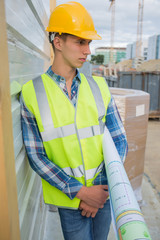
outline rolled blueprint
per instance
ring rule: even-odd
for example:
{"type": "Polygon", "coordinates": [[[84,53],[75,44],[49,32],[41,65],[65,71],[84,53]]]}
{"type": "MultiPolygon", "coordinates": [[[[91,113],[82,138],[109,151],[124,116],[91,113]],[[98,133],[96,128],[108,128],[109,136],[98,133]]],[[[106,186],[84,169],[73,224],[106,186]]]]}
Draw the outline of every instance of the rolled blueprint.
{"type": "Polygon", "coordinates": [[[122,162],[116,148],[109,131],[105,126],[105,130],[103,140],[103,150],[105,166],[108,180],[109,193],[112,212],[113,222],[115,226],[117,238],[119,240],[139,240],[137,239],[146,240],[152,240],[148,230],[142,214],[136,199],[131,185],[128,178],[122,162]]]}

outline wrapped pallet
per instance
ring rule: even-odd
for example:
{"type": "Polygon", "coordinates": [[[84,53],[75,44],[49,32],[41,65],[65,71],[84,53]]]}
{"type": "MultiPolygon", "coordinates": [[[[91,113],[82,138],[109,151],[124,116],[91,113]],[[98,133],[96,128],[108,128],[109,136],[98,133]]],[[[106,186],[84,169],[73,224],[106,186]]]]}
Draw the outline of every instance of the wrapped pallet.
{"type": "Polygon", "coordinates": [[[128,143],[128,154],[124,165],[128,176],[132,186],[134,190],[138,200],[141,200],[141,187],[144,169],[145,152],[147,133],[148,120],[149,108],[150,95],[143,91],[130,89],[118,88],[110,88],[112,94],[114,98],[120,114],[122,120],[126,131],[128,143]]]}

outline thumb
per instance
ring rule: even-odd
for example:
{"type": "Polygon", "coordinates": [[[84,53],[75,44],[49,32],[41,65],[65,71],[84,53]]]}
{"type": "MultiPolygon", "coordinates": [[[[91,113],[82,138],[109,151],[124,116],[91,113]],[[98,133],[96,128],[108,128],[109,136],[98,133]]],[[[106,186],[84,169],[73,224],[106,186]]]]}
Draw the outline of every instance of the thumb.
{"type": "Polygon", "coordinates": [[[108,190],[108,185],[102,185],[102,189],[107,190],[108,190]]]}

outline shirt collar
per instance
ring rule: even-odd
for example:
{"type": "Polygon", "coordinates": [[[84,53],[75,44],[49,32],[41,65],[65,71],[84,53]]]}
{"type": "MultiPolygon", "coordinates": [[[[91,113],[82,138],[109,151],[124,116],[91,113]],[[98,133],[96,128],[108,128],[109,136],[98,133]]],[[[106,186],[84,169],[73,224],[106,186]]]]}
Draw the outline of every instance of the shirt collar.
{"type": "MultiPolygon", "coordinates": [[[[65,82],[66,81],[64,77],[61,76],[56,74],[53,72],[51,67],[53,66],[50,66],[46,73],[48,74],[57,81],[65,82]]],[[[76,70],[76,75],[73,80],[73,81],[77,81],[76,80],[80,82],[81,82],[81,78],[80,73],[77,68],[76,70]]]]}

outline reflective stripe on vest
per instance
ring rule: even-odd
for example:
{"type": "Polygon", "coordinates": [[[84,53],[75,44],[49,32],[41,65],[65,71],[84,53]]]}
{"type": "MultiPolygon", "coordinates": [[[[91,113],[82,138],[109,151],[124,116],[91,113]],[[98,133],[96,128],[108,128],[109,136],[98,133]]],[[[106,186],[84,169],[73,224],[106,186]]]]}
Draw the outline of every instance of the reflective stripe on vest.
{"type": "MultiPolygon", "coordinates": [[[[71,176],[73,176],[77,178],[79,178],[83,176],[84,174],[83,169],[83,165],[81,165],[76,168],[69,168],[71,167],[62,168],[65,172],[66,173],[71,176]]],[[[97,168],[93,168],[85,171],[86,175],[86,180],[92,179],[93,177],[94,176],[103,169],[104,164],[104,160],[97,168]]]]}
{"type": "MultiPolygon", "coordinates": [[[[39,76],[33,80],[33,83],[35,91],[39,109],[43,126],[44,130],[45,131],[41,132],[42,138],[44,142],[45,142],[58,138],[60,138],[75,134],[76,134],[75,124],[66,125],[61,127],[55,128],[53,122],[49,105],[46,93],[43,82],[41,76],[39,76]]],[[[99,88],[96,82],[94,81],[92,77],[88,76],[87,75],[87,79],[93,94],[96,104],[98,112],[99,120],[99,125],[78,129],[78,134],[80,139],[88,138],[94,136],[102,134],[104,132],[104,128],[105,124],[102,120],[105,114],[105,107],[101,93],[99,88]]]]}

